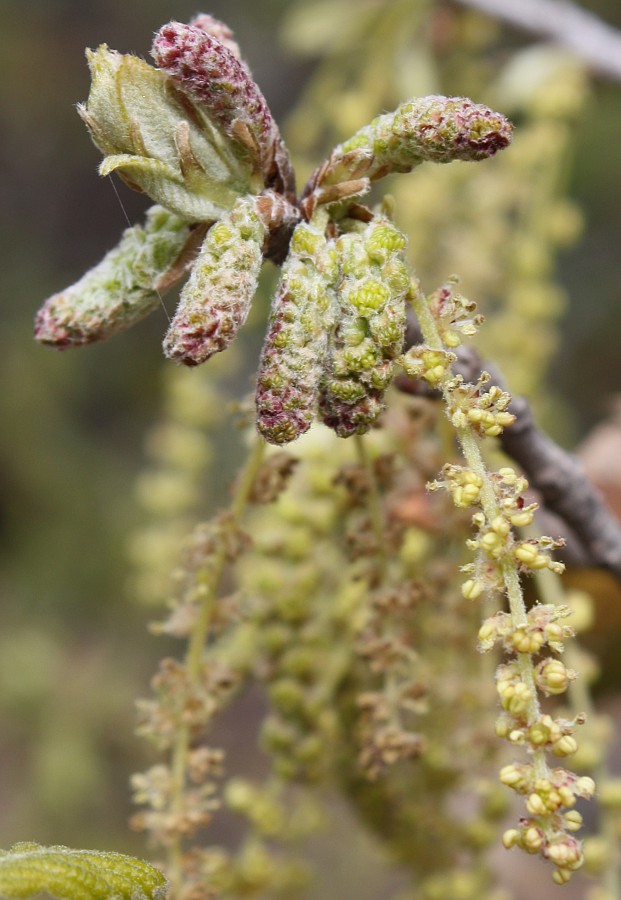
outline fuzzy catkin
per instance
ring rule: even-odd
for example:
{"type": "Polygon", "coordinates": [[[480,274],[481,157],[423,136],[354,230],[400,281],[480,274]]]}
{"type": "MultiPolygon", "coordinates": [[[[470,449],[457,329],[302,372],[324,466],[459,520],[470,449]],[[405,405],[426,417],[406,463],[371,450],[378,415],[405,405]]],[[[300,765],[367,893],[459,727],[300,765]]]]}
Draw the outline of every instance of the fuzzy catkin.
{"type": "Polygon", "coordinates": [[[329,335],[334,323],[334,281],[336,274],[334,246],[321,231],[310,224],[302,223],[296,228],[291,241],[290,250],[274,300],[269,324],[259,366],[256,400],[258,430],[269,444],[284,444],[294,440],[309,429],[316,412],[319,385],[327,352],[329,335]]]}
{"type": "Polygon", "coordinates": [[[327,184],[334,184],[364,175],[372,181],[394,172],[406,173],[424,161],[446,163],[455,160],[473,161],[490,157],[510,143],[513,128],[504,116],[466,98],[449,98],[436,95],[406,101],[393,112],[378,117],[334,150],[321,180],[327,184]]]}
{"type": "Polygon", "coordinates": [[[377,216],[362,232],[343,235],[336,244],[341,274],[338,290],[339,322],[331,343],[330,357],[323,376],[320,398],[320,410],[323,421],[342,438],[365,433],[382,411],[384,393],[393,378],[393,361],[402,350],[406,321],[405,298],[409,283],[409,276],[403,260],[406,239],[386,218],[377,216]]]}
{"type": "Polygon", "coordinates": [[[161,302],[156,284],[181,251],[190,233],[190,228],[184,220],[159,206],[154,206],[147,213],[144,226],[136,226],[126,229],[119,244],[108,253],[99,264],[89,271],[75,284],[49,298],[38,312],[35,321],[35,337],[37,341],[60,350],[89,344],[104,340],[127,329],[151,312],[161,302]]]}
{"type": "Polygon", "coordinates": [[[257,197],[248,196],[238,199],[231,211],[220,219],[208,232],[189,279],[182,291],[178,307],[164,340],[164,352],[167,357],[189,366],[199,365],[228,346],[246,320],[257,285],[262,261],[262,246],[268,229],[257,209],[257,197]]]}
{"type": "Polygon", "coordinates": [[[244,65],[239,46],[235,40],[233,32],[227,24],[209,14],[199,13],[190,20],[189,25],[200,29],[224,46],[244,65]]]}
{"type": "Polygon", "coordinates": [[[257,171],[261,173],[265,186],[279,186],[289,195],[293,189],[293,174],[286,149],[265,98],[246,67],[231,50],[203,28],[172,21],[160,29],[154,39],[152,54],[159,68],[167,73],[182,91],[203,107],[216,126],[229,138],[242,147],[244,154],[249,154],[257,171]]]}

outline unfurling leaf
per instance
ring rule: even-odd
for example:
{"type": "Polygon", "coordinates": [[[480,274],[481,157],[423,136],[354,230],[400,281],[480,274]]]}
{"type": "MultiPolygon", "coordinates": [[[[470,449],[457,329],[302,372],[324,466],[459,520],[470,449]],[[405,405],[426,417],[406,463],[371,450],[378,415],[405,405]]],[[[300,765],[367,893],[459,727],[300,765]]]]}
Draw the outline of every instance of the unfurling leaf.
{"type": "Polygon", "coordinates": [[[233,145],[190,98],[176,90],[168,76],[134,56],[121,54],[102,45],[95,51],[86,51],[93,82],[87,103],[77,107],[94,142],[105,156],[99,171],[103,175],[116,171],[130,187],[144,192],[158,203],[190,221],[213,221],[233,206],[236,197],[253,189],[250,167],[234,151],[233,145]]]}

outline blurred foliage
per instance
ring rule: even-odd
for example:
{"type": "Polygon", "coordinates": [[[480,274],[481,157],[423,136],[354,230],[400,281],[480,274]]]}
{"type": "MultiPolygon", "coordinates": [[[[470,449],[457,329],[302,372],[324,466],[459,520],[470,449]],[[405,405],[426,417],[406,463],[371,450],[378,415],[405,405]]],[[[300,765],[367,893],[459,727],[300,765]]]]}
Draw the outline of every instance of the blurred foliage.
{"type": "MultiPolygon", "coordinates": [[[[4,128],[0,151],[4,198],[0,229],[3,287],[0,417],[0,597],[4,625],[0,645],[0,796],[0,846],[24,839],[141,851],[142,840],[127,835],[127,776],[144,752],[133,736],[132,699],[141,692],[162,646],[144,636],[144,611],[133,602],[136,592],[126,547],[141,518],[134,494],[135,482],[145,485],[143,436],[160,414],[163,387],[175,379],[165,372],[157,344],[167,322],[163,313],[111,343],[73,354],[50,354],[31,342],[32,317],[42,298],[79,277],[115,240],[126,218],[110,186],[94,175],[98,159],[71,104],[87,97],[88,79],[83,49],[101,43],[147,56],[150,32],[169,18],[187,19],[197,11],[193,2],[138,0],[126,5],[72,0],[0,0],[0,109],[4,128]]],[[[306,175],[328,147],[377,113],[411,94],[439,90],[468,94],[516,47],[529,45],[531,38],[488,23],[473,31],[468,55],[443,58],[442,85],[430,78],[431,47],[442,58],[442,42],[455,22],[444,3],[361,2],[353,18],[349,2],[293,4],[280,0],[214,2],[208,11],[230,23],[279,121],[302,95],[312,105],[313,85],[323,84],[321,130],[308,118],[291,118],[289,133],[306,175]],[[421,32],[426,7],[437,6],[436,33],[421,32]],[[398,29],[399,51],[387,40],[385,57],[373,51],[391,29],[398,29]],[[340,135],[327,114],[338,94],[340,135]],[[358,39],[373,19],[372,40],[367,46],[358,39]],[[310,80],[325,65],[332,81],[310,80]],[[398,28],[403,9],[408,9],[407,28],[398,28]]],[[[606,398],[619,391],[618,335],[621,327],[617,265],[621,211],[613,186],[618,183],[621,133],[621,92],[616,84],[595,82],[579,117],[571,121],[567,137],[567,187],[585,216],[584,237],[560,256],[557,273],[567,301],[557,352],[549,373],[565,415],[552,415],[566,441],[581,435],[606,412],[606,398]]],[[[237,438],[230,427],[219,434],[208,487],[197,495],[219,503],[238,456],[231,447],[237,438]]],[[[227,387],[231,397],[246,392],[263,325],[259,309],[243,337],[240,365],[227,387]]],[[[621,14],[617,0],[593,0],[583,4],[621,28],[621,14]]],[[[133,222],[145,206],[143,199],[120,187],[123,206],[133,222]]],[[[345,867],[351,864],[366,838],[356,833],[345,867]]],[[[463,265],[447,250],[451,270],[463,265]]],[[[318,850],[330,868],[330,847],[318,850]]],[[[451,245],[459,252],[459,234],[451,245]]],[[[345,811],[337,814],[350,827],[345,811]]]]}

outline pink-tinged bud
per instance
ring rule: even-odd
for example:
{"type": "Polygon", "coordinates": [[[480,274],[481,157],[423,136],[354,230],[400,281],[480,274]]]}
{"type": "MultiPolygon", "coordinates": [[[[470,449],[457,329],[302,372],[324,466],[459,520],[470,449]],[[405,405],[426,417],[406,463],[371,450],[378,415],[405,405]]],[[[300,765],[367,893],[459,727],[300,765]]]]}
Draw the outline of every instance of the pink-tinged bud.
{"type": "Polygon", "coordinates": [[[323,199],[329,185],[352,185],[362,178],[374,181],[392,173],[406,173],[424,161],[447,163],[455,160],[474,161],[490,157],[511,143],[512,126],[504,116],[466,98],[449,98],[436,95],[409,100],[392,113],[380,116],[334,150],[329,160],[312,177],[304,192],[304,196],[315,195],[318,203],[329,202],[323,199]]]}
{"type": "Polygon", "coordinates": [[[247,196],[239,199],[230,212],[221,218],[208,232],[189,279],[182,292],[177,310],[164,340],[164,352],[167,357],[189,366],[201,365],[214,354],[223,350],[229,345],[246,319],[256,289],[262,261],[262,248],[267,229],[256,209],[257,197],[247,196]]]}
{"type": "Polygon", "coordinates": [[[168,74],[180,90],[201,106],[224,135],[238,146],[242,155],[250,159],[256,172],[261,174],[264,185],[288,194],[293,191],[293,175],[289,159],[265,98],[245,67],[227,47],[202,28],[172,21],[159,30],[153,43],[152,54],[159,68],[168,74]]]}
{"type": "Polygon", "coordinates": [[[198,14],[190,20],[189,25],[200,29],[226,47],[236,58],[242,62],[240,49],[234,38],[233,31],[223,22],[208,14],[198,14]]]}

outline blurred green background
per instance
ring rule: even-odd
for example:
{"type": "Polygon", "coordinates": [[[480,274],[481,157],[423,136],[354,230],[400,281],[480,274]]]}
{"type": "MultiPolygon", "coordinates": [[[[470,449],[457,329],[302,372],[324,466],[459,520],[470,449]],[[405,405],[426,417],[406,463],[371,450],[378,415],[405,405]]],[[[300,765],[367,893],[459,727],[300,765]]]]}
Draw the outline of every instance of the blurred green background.
{"type": "MultiPolygon", "coordinates": [[[[163,363],[159,345],[166,323],[163,312],[108,344],[61,355],[41,348],[32,341],[32,318],[44,298],[74,281],[114,243],[127,222],[111,184],[96,175],[99,157],[73,107],[87,96],[89,83],[83,48],[105,42],[115,49],[147,57],[153,31],[170,17],[185,21],[198,11],[194,1],[132,0],[124,3],[99,0],[0,0],[1,215],[2,305],[0,316],[0,775],[0,847],[21,839],[145,852],[141,838],[127,831],[129,773],[143,764],[145,750],[133,735],[133,698],[144,693],[163,644],[146,636],[145,625],[151,614],[131,599],[126,545],[141,516],[132,491],[145,459],[142,439],[160,409],[163,363]]],[[[580,243],[562,256],[559,275],[571,303],[563,327],[563,349],[551,366],[554,387],[573,415],[561,437],[576,441],[607,413],[608,399],[621,391],[619,250],[621,243],[621,84],[597,79],[590,108],[576,129],[571,194],[583,208],[587,225],[580,243]]],[[[293,4],[280,0],[213,0],[206,10],[230,24],[278,120],[283,122],[313,71],[314,60],[297,58],[281,44],[281,20],[293,4]]],[[[582,3],[621,29],[621,6],[617,0],[582,3]]],[[[148,202],[119,185],[129,219],[137,221],[148,202]]],[[[503,33],[508,48],[531,39],[506,28],[503,33]]],[[[242,393],[250,385],[240,376],[242,393]]]]}

